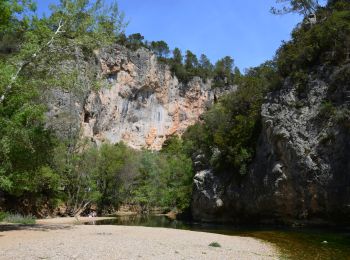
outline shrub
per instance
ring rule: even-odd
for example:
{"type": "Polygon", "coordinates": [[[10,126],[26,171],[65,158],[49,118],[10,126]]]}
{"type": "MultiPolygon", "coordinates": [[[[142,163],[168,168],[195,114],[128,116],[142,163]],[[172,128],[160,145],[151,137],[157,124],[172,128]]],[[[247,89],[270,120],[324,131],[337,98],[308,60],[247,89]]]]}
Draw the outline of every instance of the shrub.
{"type": "Polygon", "coordinates": [[[24,216],[20,214],[15,214],[5,213],[5,216],[2,221],[10,223],[23,224],[27,225],[34,224],[35,224],[35,217],[31,215],[24,216]]]}
{"type": "Polygon", "coordinates": [[[209,245],[209,246],[214,247],[221,247],[221,245],[217,242],[211,242],[209,245]]]}
{"type": "Polygon", "coordinates": [[[4,220],[8,215],[8,213],[4,212],[0,212],[0,222],[4,221],[4,220]]]}
{"type": "Polygon", "coordinates": [[[336,110],[332,103],[333,102],[327,101],[323,103],[322,103],[319,114],[320,117],[324,119],[329,119],[334,116],[335,116],[336,110]]]}

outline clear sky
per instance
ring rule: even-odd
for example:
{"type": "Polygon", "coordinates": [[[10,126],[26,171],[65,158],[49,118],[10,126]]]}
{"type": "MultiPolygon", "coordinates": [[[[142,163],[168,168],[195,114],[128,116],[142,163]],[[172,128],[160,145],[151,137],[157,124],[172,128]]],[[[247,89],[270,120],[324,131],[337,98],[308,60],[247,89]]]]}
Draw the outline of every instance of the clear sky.
{"type": "MultiPolygon", "coordinates": [[[[129,24],[125,33],[129,34],[140,32],[148,40],[165,40],[172,49],[178,47],[184,51],[188,49],[198,55],[205,53],[213,62],[227,55],[232,56],[237,66],[242,70],[249,67],[256,66],[273,57],[282,40],[289,40],[291,32],[295,25],[303,18],[292,14],[281,16],[270,15],[269,8],[275,4],[275,0],[157,0],[118,0],[119,8],[124,11],[129,24]]],[[[48,7],[50,3],[54,3],[58,0],[37,0],[39,14],[48,13],[48,7]]]]}

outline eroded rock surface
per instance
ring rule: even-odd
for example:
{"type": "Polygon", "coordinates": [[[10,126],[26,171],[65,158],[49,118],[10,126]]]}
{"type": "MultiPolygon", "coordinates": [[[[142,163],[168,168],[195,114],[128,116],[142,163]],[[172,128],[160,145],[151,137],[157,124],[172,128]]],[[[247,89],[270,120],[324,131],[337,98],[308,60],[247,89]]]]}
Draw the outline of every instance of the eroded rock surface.
{"type": "MultiPolygon", "coordinates": [[[[168,66],[159,62],[154,54],[147,50],[142,48],[136,51],[132,51],[120,46],[96,51],[95,72],[99,74],[101,79],[99,91],[92,91],[92,86],[86,87],[86,91],[77,95],[70,93],[54,93],[49,104],[57,104],[51,106],[50,118],[71,118],[73,128],[77,130],[82,138],[87,138],[98,145],[104,142],[116,143],[121,141],[136,149],[146,148],[158,151],[167,137],[171,135],[181,135],[189,126],[194,124],[213,101],[225,92],[234,90],[234,87],[219,91],[212,90],[210,81],[204,82],[199,77],[194,78],[187,84],[180,83],[176,77],[172,74],[168,66]],[[62,117],[62,113],[70,115],[62,117]]],[[[62,132],[69,131],[60,128],[68,126],[59,123],[54,127],[62,132]]],[[[90,63],[82,62],[81,67],[88,67],[90,63]]]]}
{"type": "Polygon", "coordinates": [[[313,224],[336,223],[349,223],[350,213],[350,130],[348,117],[343,117],[349,107],[346,94],[350,87],[349,82],[342,84],[336,82],[337,75],[349,69],[349,64],[341,68],[334,69],[330,72],[320,70],[316,73],[310,76],[306,88],[302,91],[294,84],[287,80],[282,88],[268,95],[262,107],[262,118],[263,126],[255,158],[248,175],[238,179],[233,177],[234,173],[214,173],[210,170],[198,170],[195,180],[192,209],[195,219],[209,221],[288,223],[308,223],[313,224]],[[332,100],[337,112],[330,115],[325,114],[325,102],[332,100]],[[222,200],[219,208],[217,204],[218,199],[222,200]]]}

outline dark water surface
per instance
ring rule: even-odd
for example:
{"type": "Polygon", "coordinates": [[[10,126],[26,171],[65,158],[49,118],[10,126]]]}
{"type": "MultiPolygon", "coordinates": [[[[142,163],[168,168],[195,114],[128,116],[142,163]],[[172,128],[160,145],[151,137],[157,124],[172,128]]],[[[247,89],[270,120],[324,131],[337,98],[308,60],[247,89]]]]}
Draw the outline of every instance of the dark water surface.
{"type": "Polygon", "coordinates": [[[306,259],[328,259],[335,260],[350,259],[350,229],[319,229],[264,227],[241,227],[226,225],[202,224],[204,223],[186,222],[177,220],[173,220],[165,216],[135,215],[137,216],[124,216],[113,219],[98,221],[95,222],[96,225],[124,225],[135,226],[158,227],[170,228],[223,234],[228,235],[234,235],[254,237],[260,239],[270,242],[278,246],[282,253],[282,259],[296,259],[301,260],[306,259]]]}

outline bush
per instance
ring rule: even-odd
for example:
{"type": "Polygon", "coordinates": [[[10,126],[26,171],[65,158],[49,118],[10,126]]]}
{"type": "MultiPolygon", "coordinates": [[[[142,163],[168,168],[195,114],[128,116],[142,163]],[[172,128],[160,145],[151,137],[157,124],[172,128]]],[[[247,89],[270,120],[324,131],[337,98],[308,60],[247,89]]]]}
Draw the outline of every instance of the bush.
{"type": "Polygon", "coordinates": [[[221,245],[217,242],[211,242],[209,245],[209,246],[214,247],[221,247],[221,245]]]}
{"type": "Polygon", "coordinates": [[[1,217],[3,217],[2,221],[5,222],[9,223],[22,224],[28,225],[33,224],[35,224],[35,217],[31,215],[24,216],[20,214],[16,214],[4,213],[3,214],[2,216],[0,214],[0,219],[1,221],[1,217]]]}
{"type": "Polygon", "coordinates": [[[325,8],[320,8],[316,14],[319,21],[317,24],[311,27],[307,24],[302,24],[295,29],[292,34],[292,40],[283,44],[277,52],[277,61],[279,73],[284,77],[290,76],[298,72],[304,71],[306,73],[310,72],[314,66],[321,64],[328,65],[335,65],[343,63],[346,58],[346,54],[349,44],[350,25],[348,21],[350,17],[350,5],[349,1],[337,1],[335,6],[329,6],[325,8]]]}
{"type": "Polygon", "coordinates": [[[322,103],[319,114],[320,117],[324,119],[329,119],[335,116],[336,112],[336,108],[333,106],[332,102],[328,101],[322,103]]]}
{"type": "Polygon", "coordinates": [[[4,220],[8,215],[8,213],[4,212],[0,212],[0,222],[4,221],[4,220]]]}

